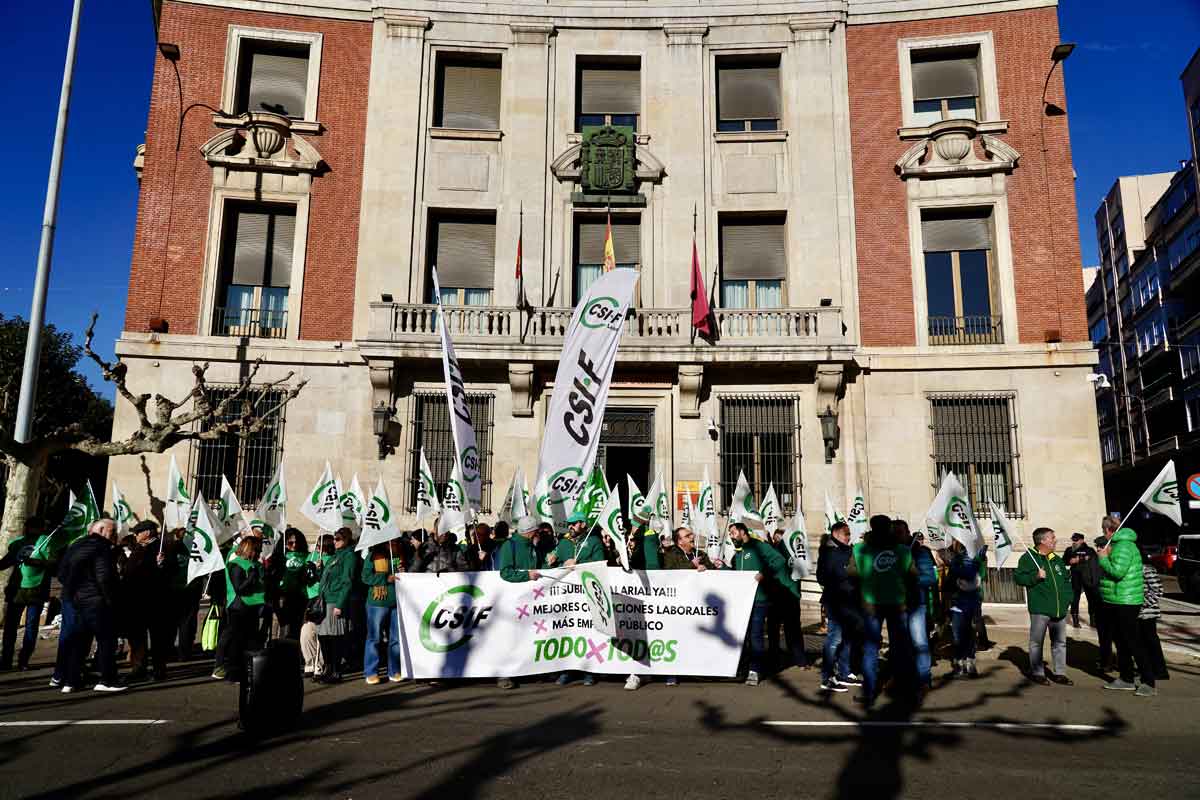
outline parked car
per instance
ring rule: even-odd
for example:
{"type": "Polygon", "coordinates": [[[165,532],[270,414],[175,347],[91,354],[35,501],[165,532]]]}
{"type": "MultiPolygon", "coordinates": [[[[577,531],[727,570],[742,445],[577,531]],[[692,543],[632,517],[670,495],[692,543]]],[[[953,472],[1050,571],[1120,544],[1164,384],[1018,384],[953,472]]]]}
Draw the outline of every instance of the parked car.
{"type": "Polygon", "coordinates": [[[1161,574],[1174,574],[1178,549],[1177,545],[1165,545],[1155,551],[1148,554],[1147,559],[1157,570],[1161,574]]]}
{"type": "Polygon", "coordinates": [[[1200,601],[1200,535],[1186,532],[1179,536],[1177,548],[1175,567],[1181,591],[1191,600],[1200,601]]]}

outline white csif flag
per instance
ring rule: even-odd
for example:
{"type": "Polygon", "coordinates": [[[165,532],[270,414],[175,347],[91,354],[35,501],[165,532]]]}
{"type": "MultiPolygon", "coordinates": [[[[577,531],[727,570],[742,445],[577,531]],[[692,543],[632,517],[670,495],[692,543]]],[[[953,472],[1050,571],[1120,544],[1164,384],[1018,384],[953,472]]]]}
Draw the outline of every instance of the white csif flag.
{"type": "Polygon", "coordinates": [[[269,537],[273,540],[277,534],[285,530],[287,526],[286,506],[288,499],[284,477],[284,466],[282,458],[277,465],[275,473],[271,481],[268,485],[255,511],[255,516],[251,523],[251,528],[256,524],[264,526],[269,537]]]}
{"type": "Polygon", "coordinates": [[[384,543],[400,536],[401,532],[396,523],[395,514],[391,506],[382,478],[381,477],[375,489],[367,500],[362,519],[362,533],[354,550],[364,551],[377,544],[384,543]]]}
{"type": "Polygon", "coordinates": [[[548,523],[553,527],[555,535],[560,537],[567,532],[567,525],[566,521],[568,516],[566,509],[567,499],[558,491],[550,488],[545,475],[541,475],[535,485],[533,496],[533,516],[537,517],[541,522],[548,523]]]}
{"type": "Polygon", "coordinates": [[[824,516],[825,532],[829,533],[835,524],[841,522],[845,522],[845,519],[840,516],[836,510],[831,500],[827,491],[824,496],[825,504],[824,516]]]}
{"type": "Polygon", "coordinates": [[[772,482],[770,485],[758,510],[763,522],[764,528],[768,536],[781,526],[782,518],[782,510],[772,482]]]}
{"type": "Polygon", "coordinates": [[[629,515],[630,519],[641,522],[647,521],[650,515],[650,511],[646,507],[646,500],[645,496],[637,486],[633,478],[627,474],[629,515]]]}
{"type": "Polygon", "coordinates": [[[224,569],[225,565],[219,547],[219,538],[223,529],[213,518],[211,511],[201,492],[198,491],[194,505],[195,523],[191,531],[192,535],[189,550],[188,575],[188,584],[196,579],[224,569]]]}
{"type": "Polygon", "coordinates": [[[352,478],[350,489],[343,491],[339,488],[339,504],[342,520],[342,525],[351,529],[356,537],[361,528],[366,506],[366,500],[356,473],[352,478]]]}
{"type": "Polygon", "coordinates": [[[863,493],[861,487],[850,505],[846,521],[849,527],[851,535],[850,544],[855,544],[860,541],[869,529],[869,522],[863,493]]]}
{"type": "Polygon", "coordinates": [[[218,500],[215,521],[218,527],[218,543],[223,544],[233,538],[244,526],[243,509],[226,477],[222,474],[221,492],[218,500]]]}
{"type": "Polygon", "coordinates": [[[992,548],[994,555],[996,568],[1002,567],[1013,551],[1014,538],[1012,529],[1004,512],[995,502],[989,501],[989,505],[993,535],[993,543],[992,548]]]}
{"type": "Polygon", "coordinates": [[[518,466],[515,471],[503,504],[498,515],[499,519],[507,522],[511,525],[515,525],[527,512],[528,490],[525,485],[523,469],[518,466]]]}
{"type": "Polygon", "coordinates": [[[416,514],[418,527],[440,513],[442,508],[433,476],[422,446],[420,453],[419,473],[417,483],[416,514]]]}
{"type": "Polygon", "coordinates": [[[317,482],[307,495],[300,509],[300,513],[324,531],[336,532],[342,525],[342,517],[339,502],[339,491],[329,463],[326,461],[324,470],[317,482]]]}
{"type": "Polygon", "coordinates": [[[812,573],[811,563],[803,514],[798,509],[786,526],[783,541],[787,549],[789,564],[793,580],[800,580],[812,573]]]}
{"type": "Polygon", "coordinates": [[[621,268],[604,273],[592,283],[583,299],[577,305],[568,328],[553,385],[539,460],[538,483],[545,481],[548,499],[558,499],[570,511],[583,487],[595,461],[611,378],[627,313],[639,275],[637,270],[621,268]]]}
{"type": "Polygon", "coordinates": [[[465,535],[469,514],[469,510],[465,498],[463,481],[459,467],[455,464],[447,484],[442,502],[442,511],[438,524],[438,533],[452,532],[456,534],[461,542],[465,535]]]}
{"type": "Polygon", "coordinates": [[[597,519],[597,523],[603,532],[607,533],[612,541],[622,568],[626,571],[631,571],[626,540],[627,532],[626,524],[622,514],[619,492],[614,488],[610,489],[606,500],[597,519]]]}
{"type": "Polygon", "coordinates": [[[466,394],[465,384],[446,325],[446,316],[441,307],[437,272],[434,266],[432,273],[435,299],[438,305],[437,319],[442,348],[442,355],[447,403],[450,410],[452,436],[455,447],[455,463],[458,468],[463,489],[464,512],[469,514],[470,510],[478,510],[481,506],[481,489],[480,458],[466,394]]]}
{"type": "Polygon", "coordinates": [[[764,525],[751,491],[750,487],[743,471],[739,470],[738,480],[730,506],[729,515],[729,523],[740,522],[757,538],[763,538],[764,525]]]}
{"type": "Polygon", "coordinates": [[[696,509],[696,533],[702,536],[704,548],[711,558],[715,558],[714,553],[719,552],[722,531],[718,530],[715,507],[716,505],[707,465],[705,464],[698,505],[696,509]]]}
{"type": "Polygon", "coordinates": [[[114,480],[113,487],[112,510],[119,538],[129,533],[133,525],[139,520],[130,507],[125,497],[114,480]]]}
{"type": "Polygon", "coordinates": [[[669,494],[667,485],[663,478],[662,470],[658,470],[655,480],[646,496],[646,507],[651,510],[651,516],[670,524],[671,519],[669,494]]]}
{"type": "Polygon", "coordinates": [[[168,532],[181,527],[187,527],[190,513],[192,509],[192,499],[187,491],[183,476],[180,471],[174,453],[170,458],[168,482],[165,494],[164,519],[164,532],[168,532]]]}
{"type": "Polygon", "coordinates": [[[1154,512],[1168,517],[1178,526],[1182,526],[1182,519],[1180,501],[1174,461],[1169,459],[1155,479],[1140,497],[1138,503],[1154,512]]]}
{"type": "Polygon", "coordinates": [[[970,506],[967,491],[953,472],[948,472],[944,478],[931,506],[926,514],[926,529],[937,527],[944,537],[954,538],[963,544],[969,557],[974,558],[985,543],[976,523],[973,512],[970,506]]]}

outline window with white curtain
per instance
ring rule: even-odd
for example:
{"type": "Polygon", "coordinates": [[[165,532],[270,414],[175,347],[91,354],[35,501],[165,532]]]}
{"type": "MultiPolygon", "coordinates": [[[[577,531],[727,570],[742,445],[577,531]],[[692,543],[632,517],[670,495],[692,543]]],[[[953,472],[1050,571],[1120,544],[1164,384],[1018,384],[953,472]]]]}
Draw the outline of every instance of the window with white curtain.
{"type": "MultiPolygon", "coordinates": [[[[428,264],[431,269],[436,266],[440,288],[440,300],[445,305],[460,305],[473,306],[490,305],[495,277],[495,213],[432,212],[428,233],[428,264]]],[[[429,279],[428,297],[433,301],[433,282],[429,279]]]]}
{"type": "Polygon", "coordinates": [[[279,338],[286,336],[288,296],[292,273],[296,226],[295,205],[231,202],[226,204],[222,232],[220,305],[215,315],[215,335],[279,338]]]}
{"type": "MultiPolygon", "coordinates": [[[[603,215],[581,215],[576,217],[574,228],[574,251],[573,302],[577,303],[594,281],[602,274],[604,259],[604,244],[607,227],[607,217],[603,215]]],[[[636,215],[622,215],[611,216],[613,247],[616,267],[639,269],[642,261],[641,246],[640,217],[636,215]]]]}
{"type": "Polygon", "coordinates": [[[913,125],[927,126],[946,119],[978,119],[980,115],[980,84],[979,49],[977,45],[919,50],[911,50],[913,98],[913,125]]]}
{"type": "Polygon", "coordinates": [[[763,309],[780,308],[784,305],[784,283],[787,270],[785,219],[783,215],[722,215],[719,224],[721,283],[720,288],[721,308],[763,309]]]}
{"type": "Polygon", "coordinates": [[[305,115],[309,73],[309,45],[304,43],[248,39],[242,40],[238,61],[239,70],[233,112],[238,115],[247,112],[271,112],[294,119],[303,119],[305,115]]]}

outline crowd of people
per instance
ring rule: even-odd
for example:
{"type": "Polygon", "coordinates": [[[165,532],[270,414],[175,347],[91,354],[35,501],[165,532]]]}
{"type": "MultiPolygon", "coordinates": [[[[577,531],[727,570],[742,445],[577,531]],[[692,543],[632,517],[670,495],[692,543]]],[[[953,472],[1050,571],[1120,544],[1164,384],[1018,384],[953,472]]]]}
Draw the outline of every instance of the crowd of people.
{"type": "MultiPolygon", "coordinates": [[[[61,588],[59,642],[51,685],[68,694],[85,687],[85,661],[95,652],[96,691],[121,691],[133,682],[165,680],[170,661],[197,658],[196,640],[202,614],[205,650],[213,652],[212,678],[241,681],[247,656],[272,635],[299,640],[306,672],[316,683],[332,683],[361,668],[366,684],[402,681],[400,640],[394,583],[397,573],[495,571],[510,583],[536,580],[541,570],[591,562],[621,563],[615,542],[575,514],[561,538],[548,523],[525,516],[511,530],[507,522],[473,525],[462,542],[453,532],[412,531],[360,553],[349,528],[319,535],[314,545],[294,526],[275,537],[269,529],[253,526],[229,543],[225,570],[188,583],[188,549],[183,528],[162,533],[154,521],[140,522],[121,538],[112,519],[104,517],[54,559],[42,558],[38,544],[48,535],[42,519],[31,519],[0,561],[0,569],[9,568],[0,669],[28,668],[55,575],[61,588]],[[117,663],[123,649],[129,655],[126,679],[119,679],[117,663]]],[[[933,688],[934,654],[943,643],[951,646],[950,677],[977,677],[976,650],[989,644],[983,613],[987,547],[972,555],[956,540],[946,550],[932,550],[904,521],[878,515],[861,541],[852,545],[850,527],[839,521],[821,538],[816,561],[824,639],[819,688],[829,694],[861,689],[855,699],[870,708],[884,689],[920,700],[933,688]],[[886,658],[880,658],[887,629],[886,658]]],[[[1053,529],[1037,528],[1012,577],[1026,592],[1030,621],[1028,679],[1036,684],[1072,685],[1066,674],[1067,625],[1080,626],[1080,597],[1084,597],[1100,643],[1100,670],[1119,672],[1105,687],[1151,697],[1168,674],[1156,630],[1162,586],[1155,569],[1143,561],[1133,532],[1107,516],[1093,548],[1080,533],[1060,555],[1053,529]],[[1049,671],[1041,658],[1047,632],[1051,643],[1049,671]]],[[[801,626],[801,587],[779,530],[766,538],[737,521],[727,528],[734,549],[727,561],[710,558],[687,526],[667,533],[643,523],[629,532],[626,548],[633,569],[748,570],[758,577],[738,679],[755,686],[767,672],[789,664],[809,669],[801,626]]],[[[596,682],[592,674],[551,676],[559,684],[596,682]]],[[[624,688],[636,691],[647,678],[630,674],[624,688]]],[[[504,676],[498,686],[512,689],[516,676],[504,676]]]]}

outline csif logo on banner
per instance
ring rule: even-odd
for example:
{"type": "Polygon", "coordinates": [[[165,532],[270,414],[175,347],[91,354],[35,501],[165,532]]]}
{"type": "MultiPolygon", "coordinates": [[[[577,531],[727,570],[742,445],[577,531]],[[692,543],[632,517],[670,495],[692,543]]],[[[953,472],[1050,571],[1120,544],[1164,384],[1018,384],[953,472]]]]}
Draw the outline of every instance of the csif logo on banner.
{"type": "Polygon", "coordinates": [[[1157,489],[1151,499],[1151,503],[1166,505],[1179,504],[1178,486],[1177,481],[1166,481],[1157,489]]]}
{"type": "Polygon", "coordinates": [[[585,375],[583,379],[576,377],[568,397],[568,410],[564,413],[563,422],[566,431],[577,444],[587,447],[594,433],[592,429],[597,421],[595,407],[602,385],[602,380],[596,371],[594,362],[582,348],[578,355],[578,365],[585,375]]]}
{"type": "Polygon", "coordinates": [[[955,496],[950,498],[947,508],[945,519],[946,524],[951,527],[969,530],[971,526],[969,515],[967,511],[968,506],[967,501],[959,497],[955,496]]]}
{"type": "Polygon", "coordinates": [[[619,506],[611,512],[607,521],[607,525],[608,529],[623,537],[627,534],[627,530],[625,521],[621,513],[619,506]]]}
{"type": "Polygon", "coordinates": [[[582,590],[589,603],[596,622],[595,628],[602,632],[613,629],[614,615],[613,603],[609,591],[596,575],[589,571],[583,571],[580,576],[582,590]]]}
{"type": "Polygon", "coordinates": [[[422,617],[419,630],[419,639],[425,649],[434,653],[448,653],[466,645],[487,619],[493,610],[493,606],[481,604],[486,593],[477,586],[463,584],[452,588],[443,593],[430,603],[422,617]]]}
{"type": "Polygon", "coordinates": [[[583,476],[582,469],[578,467],[566,467],[554,474],[547,482],[549,491],[536,499],[537,510],[540,515],[547,518],[552,516],[551,505],[563,505],[568,498],[574,497],[581,488],[583,483],[583,476]]]}
{"type": "Polygon", "coordinates": [[[479,477],[479,458],[477,449],[473,446],[468,446],[461,454],[461,461],[464,480],[471,483],[479,477]]]}
{"type": "Polygon", "coordinates": [[[594,329],[603,327],[616,331],[622,321],[619,311],[621,305],[615,298],[608,296],[601,296],[592,300],[582,312],[580,321],[583,326],[594,329]]]}
{"type": "Polygon", "coordinates": [[[857,498],[849,510],[849,519],[853,520],[857,520],[865,516],[865,504],[861,498],[857,498]]]}
{"type": "Polygon", "coordinates": [[[465,384],[456,356],[448,356],[450,387],[453,400],[453,410],[456,417],[467,424],[471,424],[469,409],[467,404],[465,384]]]}
{"type": "Polygon", "coordinates": [[[363,520],[363,527],[369,529],[377,531],[381,530],[387,525],[390,520],[391,515],[390,508],[387,503],[377,495],[373,495],[369,504],[363,520]]]}

